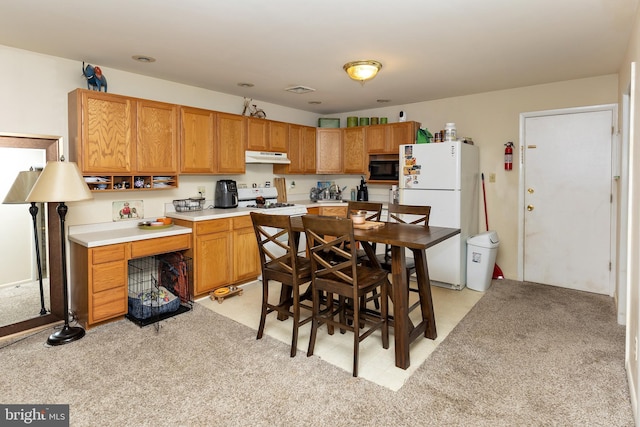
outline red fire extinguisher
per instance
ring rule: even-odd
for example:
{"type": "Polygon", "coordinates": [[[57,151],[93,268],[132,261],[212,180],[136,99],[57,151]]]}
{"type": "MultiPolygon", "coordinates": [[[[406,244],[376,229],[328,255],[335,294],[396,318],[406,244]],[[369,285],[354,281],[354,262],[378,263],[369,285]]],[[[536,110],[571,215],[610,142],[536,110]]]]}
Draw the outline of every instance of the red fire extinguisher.
{"type": "Polygon", "coordinates": [[[513,146],[514,148],[513,142],[508,142],[504,145],[506,146],[504,156],[504,164],[505,170],[512,170],[513,162],[513,146]]]}

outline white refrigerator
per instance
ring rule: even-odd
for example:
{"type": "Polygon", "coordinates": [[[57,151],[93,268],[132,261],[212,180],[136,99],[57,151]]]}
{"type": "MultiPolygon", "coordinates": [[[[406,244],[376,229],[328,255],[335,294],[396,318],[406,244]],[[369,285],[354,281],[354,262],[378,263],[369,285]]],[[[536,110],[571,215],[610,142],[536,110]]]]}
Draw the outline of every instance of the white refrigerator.
{"type": "Polygon", "coordinates": [[[461,228],[461,233],[427,250],[429,274],[432,284],[449,288],[460,290],[466,286],[466,239],[478,233],[480,192],[479,154],[478,147],[457,141],[439,143],[400,145],[400,203],[410,205],[431,205],[429,225],[446,227],[461,228]]]}

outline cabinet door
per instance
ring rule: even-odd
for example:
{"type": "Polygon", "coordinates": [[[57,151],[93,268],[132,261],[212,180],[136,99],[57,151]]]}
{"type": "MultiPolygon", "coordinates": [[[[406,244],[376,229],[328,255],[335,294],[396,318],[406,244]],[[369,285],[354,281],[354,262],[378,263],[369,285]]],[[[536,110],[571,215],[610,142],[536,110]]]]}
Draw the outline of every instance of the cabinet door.
{"type": "Polygon", "coordinates": [[[396,123],[389,125],[389,139],[387,147],[388,154],[399,154],[399,146],[406,144],[414,144],[416,140],[416,133],[420,124],[416,122],[405,122],[401,123],[396,123]]]}
{"type": "Polygon", "coordinates": [[[304,171],[304,155],[302,151],[303,149],[304,127],[300,125],[290,124],[288,131],[288,144],[286,152],[291,163],[288,165],[274,165],[274,173],[279,173],[302,174],[304,171]]]}
{"type": "Polygon", "coordinates": [[[269,133],[268,138],[268,150],[276,152],[285,152],[287,148],[288,142],[288,137],[289,127],[287,123],[273,121],[269,121],[268,124],[269,133]]]}
{"type": "Polygon", "coordinates": [[[317,131],[315,127],[309,127],[305,126],[302,132],[303,134],[302,147],[301,151],[303,160],[303,173],[310,174],[316,174],[316,145],[317,131]]]}
{"type": "Polygon", "coordinates": [[[80,91],[81,101],[81,134],[78,141],[71,141],[76,144],[77,160],[82,172],[88,174],[115,173],[131,173],[133,164],[133,150],[135,138],[135,101],[126,97],[92,91],[80,91]]]}
{"type": "Polygon", "coordinates": [[[245,117],[237,115],[224,113],[216,113],[216,141],[215,143],[216,173],[245,173],[245,121],[245,117]]]}
{"type": "Polygon", "coordinates": [[[255,233],[252,227],[234,230],[233,235],[233,282],[251,279],[255,279],[260,273],[261,269],[258,248],[255,233]]]}
{"type": "Polygon", "coordinates": [[[143,173],[162,173],[175,174],[178,170],[178,148],[177,115],[178,109],[177,105],[143,100],[137,100],[137,130],[136,153],[136,172],[143,173]]]}
{"type": "Polygon", "coordinates": [[[373,126],[364,127],[365,131],[365,137],[367,149],[368,153],[385,153],[387,149],[386,143],[387,139],[387,132],[389,128],[388,125],[375,125],[373,126]]]}
{"type": "Polygon", "coordinates": [[[368,166],[368,158],[365,146],[365,134],[364,127],[354,127],[352,128],[346,128],[342,129],[343,133],[344,167],[343,171],[347,174],[365,174],[368,166]]]}
{"type": "Polygon", "coordinates": [[[342,173],[343,168],[342,161],[342,145],[341,136],[342,134],[341,129],[326,128],[328,129],[317,129],[316,164],[316,171],[320,174],[337,174],[342,173]]]}
{"type": "Polygon", "coordinates": [[[269,122],[267,120],[253,117],[246,117],[246,128],[247,148],[248,150],[263,151],[268,151],[268,126],[269,122]]]}
{"type": "Polygon", "coordinates": [[[180,107],[181,126],[180,149],[180,173],[206,174],[215,173],[214,155],[215,115],[213,111],[184,107],[180,107]]]}
{"type": "Polygon", "coordinates": [[[231,262],[230,258],[231,248],[231,233],[224,232],[205,235],[196,238],[196,252],[198,258],[194,288],[194,296],[202,295],[213,290],[218,287],[228,285],[231,281],[231,262]]]}

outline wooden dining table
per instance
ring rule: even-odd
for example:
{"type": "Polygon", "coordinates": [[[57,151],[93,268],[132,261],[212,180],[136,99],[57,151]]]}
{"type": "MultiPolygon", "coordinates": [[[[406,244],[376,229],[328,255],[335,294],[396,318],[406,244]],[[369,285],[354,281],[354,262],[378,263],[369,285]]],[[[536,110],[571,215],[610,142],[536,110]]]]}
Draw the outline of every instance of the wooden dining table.
{"type": "MultiPolygon", "coordinates": [[[[360,242],[371,260],[376,260],[373,244],[391,245],[392,259],[392,292],[391,296],[393,303],[393,326],[395,345],[395,362],[397,367],[407,369],[410,365],[409,347],[412,342],[421,335],[431,339],[437,339],[437,334],[427,262],[426,249],[460,233],[460,229],[386,222],[380,226],[373,228],[354,228],[354,238],[360,242]],[[409,317],[409,278],[407,278],[405,248],[412,251],[415,263],[422,316],[421,321],[415,326],[409,317]]],[[[292,226],[294,231],[303,232],[302,217],[291,217],[292,226]]]]}

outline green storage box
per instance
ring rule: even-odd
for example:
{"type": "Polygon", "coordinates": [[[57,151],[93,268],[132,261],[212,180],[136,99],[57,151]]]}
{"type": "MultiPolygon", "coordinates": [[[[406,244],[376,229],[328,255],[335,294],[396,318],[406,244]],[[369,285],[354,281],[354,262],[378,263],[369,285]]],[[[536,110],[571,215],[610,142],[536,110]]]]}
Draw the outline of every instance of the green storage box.
{"type": "Polygon", "coordinates": [[[340,118],[319,118],[318,123],[318,127],[325,128],[340,128],[340,118]]]}

